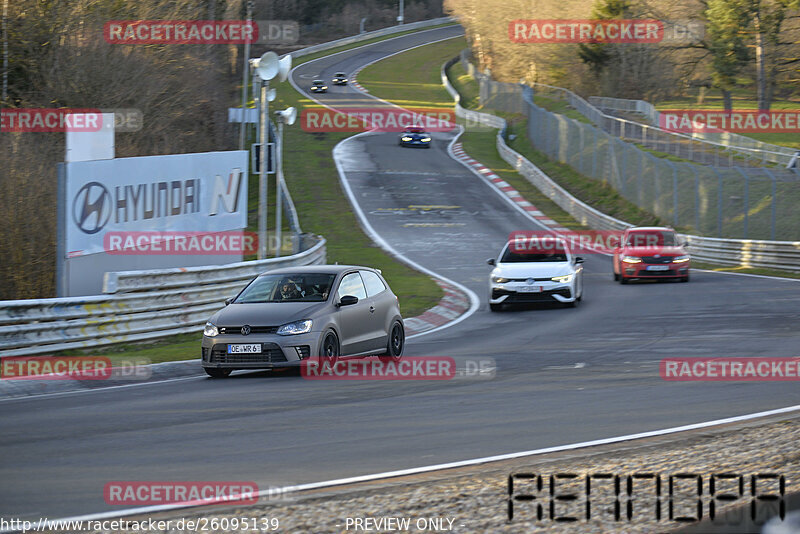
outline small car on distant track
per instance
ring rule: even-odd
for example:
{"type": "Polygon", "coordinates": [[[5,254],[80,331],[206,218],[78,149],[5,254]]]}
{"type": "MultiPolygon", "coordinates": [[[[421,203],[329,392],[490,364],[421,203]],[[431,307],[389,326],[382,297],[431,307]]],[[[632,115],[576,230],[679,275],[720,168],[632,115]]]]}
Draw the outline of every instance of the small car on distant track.
{"type": "Polygon", "coordinates": [[[405,341],[404,325],[397,298],[378,270],[360,266],[332,265],[312,265],[271,270],[256,277],[235,297],[225,301],[225,307],[213,314],[205,325],[201,347],[201,363],[207,374],[214,378],[224,378],[236,369],[268,369],[300,366],[303,360],[319,356],[333,363],[339,358],[377,356],[385,360],[397,362],[401,359],[405,341]]]}
{"type": "Polygon", "coordinates": [[[583,296],[583,258],[572,255],[564,239],[556,236],[546,236],[532,239],[533,246],[528,248],[520,247],[518,243],[510,241],[505,245],[497,259],[491,258],[486,263],[495,267],[490,276],[490,286],[489,305],[491,311],[498,311],[506,304],[519,303],[559,302],[574,308],[583,296]]]}
{"type": "Polygon", "coordinates": [[[348,81],[347,75],[343,72],[339,72],[334,75],[332,79],[332,83],[335,85],[347,85],[348,81]]]}
{"type": "Polygon", "coordinates": [[[666,227],[635,227],[626,229],[621,238],[619,247],[614,249],[613,258],[613,279],[625,285],[632,279],[677,279],[683,282],[688,282],[690,277],[690,256],[686,251],[677,234],[673,229],[666,227]]]}
{"type": "Polygon", "coordinates": [[[327,86],[323,80],[318,79],[313,81],[310,88],[311,92],[318,93],[327,93],[327,86]]]}
{"type": "Polygon", "coordinates": [[[407,126],[399,138],[399,145],[409,147],[417,147],[430,148],[431,144],[431,137],[422,127],[416,126],[407,126]]]}

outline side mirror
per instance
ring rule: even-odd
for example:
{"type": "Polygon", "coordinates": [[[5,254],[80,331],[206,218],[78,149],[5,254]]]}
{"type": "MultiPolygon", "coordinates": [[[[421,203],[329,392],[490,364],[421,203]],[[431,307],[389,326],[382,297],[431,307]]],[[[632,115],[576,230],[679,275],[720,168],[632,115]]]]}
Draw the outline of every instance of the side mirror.
{"type": "Polygon", "coordinates": [[[494,258],[491,258],[487,260],[487,264],[493,266],[497,265],[494,258]]]}
{"type": "Polygon", "coordinates": [[[227,306],[234,300],[234,297],[230,297],[226,299],[225,299],[224,303],[226,307],[227,306]]]}
{"type": "Polygon", "coordinates": [[[580,264],[584,263],[584,258],[580,257],[576,257],[575,256],[574,261],[576,264],[580,264]]]}
{"type": "Polygon", "coordinates": [[[359,301],[358,297],[351,295],[346,295],[342,297],[341,298],[338,304],[340,306],[346,306],[355,304],[359,301]]]}

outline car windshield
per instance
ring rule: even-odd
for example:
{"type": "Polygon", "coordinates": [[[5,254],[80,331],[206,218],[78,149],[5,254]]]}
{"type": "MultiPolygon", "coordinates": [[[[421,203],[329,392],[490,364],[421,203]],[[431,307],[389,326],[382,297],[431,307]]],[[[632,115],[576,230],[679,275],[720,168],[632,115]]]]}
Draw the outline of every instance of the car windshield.
{"type": "Polygon", "coordinates": [[[338,73],[334,76],[337,77],[345,77],[345,74],[343,73],[338,73]]]}
{"type": "Polygon", "coordinates": [[[320,85],[324,84],[323,80],[314,80],[313,83],[315,85],[320,85]]]}
{"type": "Polygon", "coordinates": [[[290,274],[269,274],[261,275],[255,280],[235,299],[234,303],[298,302],[319,302],[327,300],[335,277],[335,274],[313,273],[300,273],[290,274]]]}
{"type": "Polygon", "coordinates": [[[638,231],[629,233],[626,242],[626,246],[633,247],[666,246],[674,246],[677,244],[676,233],[669,231],[638,231]]]}
{"type": "Polygon", "coordinates": [[[561,262],[568,261],[566,251],[561,247],[554,247],[546,253],[522,253],[513,251],[510,247],[505,249],[499,263],[516,263],[539,262],[561,262]]]}

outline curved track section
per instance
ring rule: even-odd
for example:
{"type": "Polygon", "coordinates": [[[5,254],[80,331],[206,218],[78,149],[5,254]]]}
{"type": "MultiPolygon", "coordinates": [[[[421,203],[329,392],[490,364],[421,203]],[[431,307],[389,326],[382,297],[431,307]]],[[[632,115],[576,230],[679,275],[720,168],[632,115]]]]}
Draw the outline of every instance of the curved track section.
{"type": "MultiPolygon", "coordinates": [[[[800,404],[797,383],[667,383],[658,378],[658,361],[666,356],[795,356],[800,339],[797,327],[800,282],[697,272],[690,284],[640,284],[621,287],[611,281],[609,259],[595,255],[586,261],[585,298],[577,309],[545,307],[490,314],[483,299],[478,312],[457,325],[407,342],[407,355],[445,355],[456,359],[490,357],[496,361],[496,377],[488,380],[459,379],[445,382],[383,382],[307,381],[299,377],[265,373],[239,374],[227,380],[197,379],[44,398],[29,398],[1,403],[0,517],[72,516],[118,509],[103,503],[103,485],[114,480],[254,480],[261,487],[295,485],[634,434],[800,404]]],[[[448,136],[436,135],[432,149],[411,151],[398,148],[395,134],[364,134],[343,142],[335,151],[352,196],[375,231],[395,249],[417,263],[467,286],[485,300],[489,268],[484,259],[495,254],[510,231],[536,226],[464,166],[447,156],[448,136]]],[[[403,36],[303,64],[292,72],[296,84],[341,70],[349,73],[372,60],[427,42],[457,35],[459,29],[445,28],[403,36]]],[[[349,87],[335,88],[320,100],[330,106],[350,101],[374,106],[375,100],[349,87]]]]}

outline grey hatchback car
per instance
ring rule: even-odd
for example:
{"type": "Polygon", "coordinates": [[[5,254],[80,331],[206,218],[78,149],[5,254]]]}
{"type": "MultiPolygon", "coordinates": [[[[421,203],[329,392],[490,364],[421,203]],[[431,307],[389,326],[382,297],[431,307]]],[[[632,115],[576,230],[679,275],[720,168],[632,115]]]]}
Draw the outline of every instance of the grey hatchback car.
{"type": "Polygon", "coordinates": [[[333,360],[342,357],[362,357],[376,355],[396,361],[401,358],[405,340],[404,326],[398,301],[379,271],[367,267],[335,265],[315,265],[271,270],[256,277],[235,297],[226,301],[226,306],[214,314],[205,325],[201,351],[202,365],[209,376],[216,378],[226,377],[235,369],[268,369],[301,365],[302,360],[318,355],[333,360]]]}

